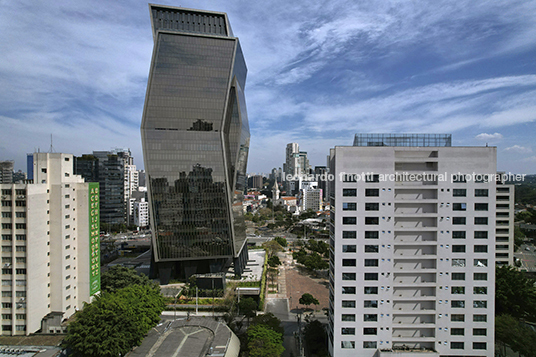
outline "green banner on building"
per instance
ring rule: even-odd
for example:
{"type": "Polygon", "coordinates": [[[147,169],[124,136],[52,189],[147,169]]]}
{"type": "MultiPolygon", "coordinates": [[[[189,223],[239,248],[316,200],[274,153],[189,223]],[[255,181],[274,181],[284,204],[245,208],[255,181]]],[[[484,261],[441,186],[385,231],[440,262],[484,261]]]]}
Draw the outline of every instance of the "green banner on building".
{"type": "Polygon", "coordinates": [[[91,296],[100,291],[101,282],[100,281],[100,216],[99,183],[89,183],[89,238],[90,248],[89,252],[90,256],[90,296],[91,296]]]}

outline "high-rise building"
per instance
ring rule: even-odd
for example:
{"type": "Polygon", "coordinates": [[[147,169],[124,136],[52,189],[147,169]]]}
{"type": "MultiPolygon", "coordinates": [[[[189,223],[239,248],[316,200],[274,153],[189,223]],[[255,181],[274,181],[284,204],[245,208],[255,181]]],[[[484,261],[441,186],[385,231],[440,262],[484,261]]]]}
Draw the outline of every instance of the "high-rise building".
{"type": "Polygon", "coordinates": [[[259,190],[263,188],[263,178],[265,178],[261,175],[253,175],[248,178],[248,188],[253,189],[257,189],[259,190]]]}
{"type": "MultiPolygon", "coordinates": [[[[507,184],[502,180],[498,180],[496,188],[496,254],[496,263],[498,266],[505,265],[514,265],[515,261],[514,254],[514,229],[515,185],[507,184]]],[[[501,177],[505,173],[500,173],[501,177]]]]}
{"type": "Polygon", "coordinates": [[[129,149],[116,149],[109,151],[93,151],[93,153],[76,157],[74,165],[76,174],[81,176],[88,182],[98,182],[100,185],[100,197],[101,207],[100,216],[101,222],[109,224],[128,224],[129,209],[129,200],[132,190],[136,189],[137,185],[137,175],[131,154],[129,149]]]}
{"type": "Polygon", "coordinates": [[[299,181],[300,177],[303,178],[304,175],[309,175],[311,170],[307,156],[307,152],[299,151],[299,145],[296,143],[288,143],[286,149],[286,160],[283,166],[284,179],[285,183],[285,188],[287,191],[287,193],[296,194],[298,193],[296,185],[293,181],[299,181]]]}
{"type": "Polygon", "coordinates": [[[0,183],[12,183],[13,181],[14,161],[0,161],[0,183]]]}
{"type": "Polygon", "coordinates": [[[328,175],[328,170],[326,166],[315,166],[314,171],[315,179],[318,183],[318,187],[323,190],[322,191],[322,200],[325,200],[327,196],[326,195],[326,190],[328,178],[327,173],[328,175]]]}
{"type": "Polygon", "coordinates": [[[496,174],[496,147],[451,147],[451,135],[415,134],[358,134],[353,147],[336,147],[330,151],[330,173],[336,176],[330,184],[331,219],[330,296],[329,319],[329,349],[332,356],[443,356],[494,356],[494,331],[496,183],[490,176],[496,174]]]}
{"type": "Polygon", "coordinates": [[[65,332],[61,324],[62,318],[67,318],[83,307],[84,302],[90,302],[90,297],[100,291],[99,197],[99,183],[85,183],[81,177],[73,174],[73,156],[69,154],[37,153],[28,156],[28,163],[32,166],[33,178],[25,183],[0,184],[1,201],[2,273],[2,312],[0,322],[2,335],[27,335],[41,329],[45,333],[65,332]]]}
{"type": "Polygon", "coordinates": [[[246,185],[246,168],[250,137],[244,92],[247,70],[239,41],[232,33],[226,13],[193,10],[168,6],[150,5],[154,47],[141,128],[148,193],[154,259],[153,272],[165,283],[173,276],[190,276],[195,273],[220,272],[234,262],[234,271],[240,275],[247,261],[245,226],[242,208],[243,193],[246,185]]]}

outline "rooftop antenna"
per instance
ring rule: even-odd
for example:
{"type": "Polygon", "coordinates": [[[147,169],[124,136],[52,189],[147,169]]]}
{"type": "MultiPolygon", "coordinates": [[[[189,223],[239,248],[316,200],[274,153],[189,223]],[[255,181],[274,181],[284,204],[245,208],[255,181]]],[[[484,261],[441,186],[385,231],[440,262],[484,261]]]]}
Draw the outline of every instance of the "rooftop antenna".
{"type": "Polygon", "coordinates": [[[49,153],[54,153],[55,151],[53,145],[53,138],[51,133],[50,138],[50,142],[51,140],[50,146],[49,153]]]}

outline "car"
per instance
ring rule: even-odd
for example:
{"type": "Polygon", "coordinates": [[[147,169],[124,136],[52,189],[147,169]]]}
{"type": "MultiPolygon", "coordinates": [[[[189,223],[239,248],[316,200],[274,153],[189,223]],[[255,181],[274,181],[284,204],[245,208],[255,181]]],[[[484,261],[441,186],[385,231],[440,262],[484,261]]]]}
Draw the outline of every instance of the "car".
{"type": "Polygon", "coordinates": [[[530,251],[530,248],[528,247],[525,248],[526,251],[530,251]]]}

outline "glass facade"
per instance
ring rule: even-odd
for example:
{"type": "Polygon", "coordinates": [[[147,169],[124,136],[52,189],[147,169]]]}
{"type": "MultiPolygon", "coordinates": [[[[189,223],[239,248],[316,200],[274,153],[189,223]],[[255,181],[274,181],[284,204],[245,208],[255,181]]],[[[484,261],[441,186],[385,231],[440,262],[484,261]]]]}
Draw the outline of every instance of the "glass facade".
{"type": "MultiPolygon", "coordinates": [[[[245,225],[242,209],[250,135],[244,93],[247,70],[237,37],[228,37],[226,15],[172,8],[151,6],[155,45],[141,130],[148,187],[153,237],[154,256],[155,262],[173,262],[218,259],[227,261],[238,257],[245,243],[245,225]],[[184,19],[192,20],[185,24],[184,19]]],[[[191,273],[203,272],[198,269],[190,263],[191,273]]],[[[211,266],[211,272],[218,269],[211,266]]]]}
{"type": "Polygon", "coordinates": [[[366,134],[355,134],[353,146],[383,146],[406,147],[451,147],[451,134],[385,134],[381,133],[381,134],[368,133],[366,134]]]}

